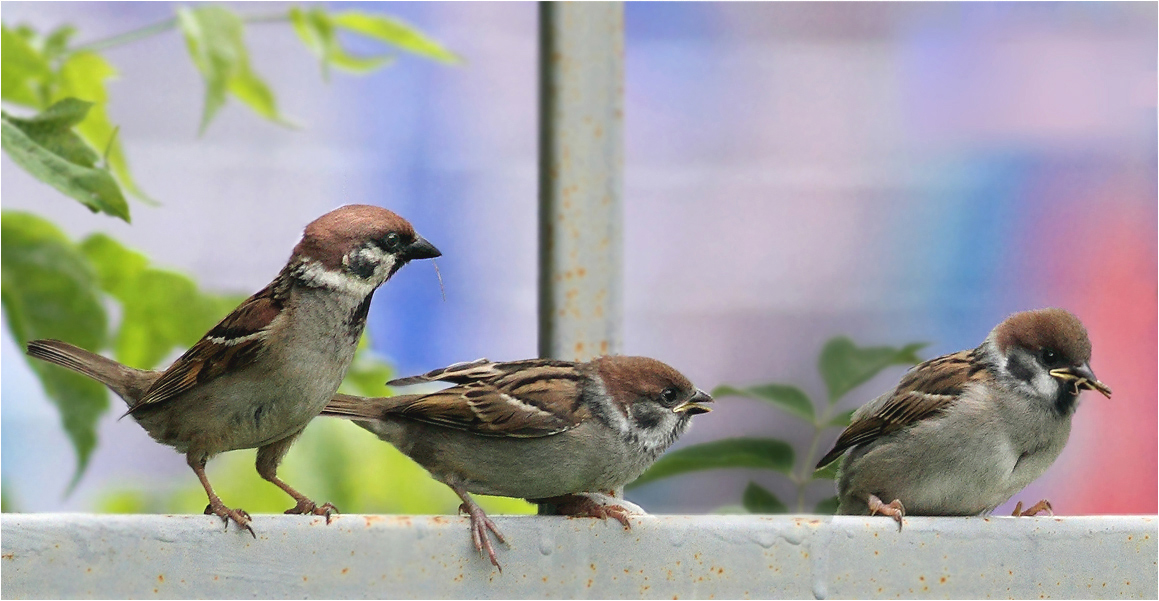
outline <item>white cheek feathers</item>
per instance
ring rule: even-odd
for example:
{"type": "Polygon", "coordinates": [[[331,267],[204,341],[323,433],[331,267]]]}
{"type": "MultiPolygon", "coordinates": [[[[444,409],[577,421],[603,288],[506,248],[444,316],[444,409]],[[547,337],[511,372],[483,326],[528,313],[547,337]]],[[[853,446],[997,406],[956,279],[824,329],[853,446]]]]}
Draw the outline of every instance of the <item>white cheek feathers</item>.
{"type": "Polygon", "coordinates": [[[324,288],[352,295],[360,298],[364,298],[373,292],[382,283],[361,278],[346,271],[333,271],[326,268],[319,262],[307,261],[299,269],[298,278],[304,285],[317,288],[324,288]]]}

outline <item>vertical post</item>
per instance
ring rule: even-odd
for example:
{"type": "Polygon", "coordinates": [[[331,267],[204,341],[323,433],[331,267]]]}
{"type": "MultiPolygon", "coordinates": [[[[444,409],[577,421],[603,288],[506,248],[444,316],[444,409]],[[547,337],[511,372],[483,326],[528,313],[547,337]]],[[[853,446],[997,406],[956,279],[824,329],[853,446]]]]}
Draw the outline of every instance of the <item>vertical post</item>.
{"type": "MultiPolygon", "coordinates": [[[[539,119],[539,320],[538,347],[539,357],[578,360],[621,352],[622,279],[623,53],[623,2],[540,2],[539,7],[540,114],[539,119]]],[[[542,515],[558,514],[554,505],[542,504],[537,511],[542,515]]]]}
{"type": "Polygon", "coordinates": [[[580,361],[621,351],[622,291],[622,269],[623,63],[623,4],[619,2],[540,2],[540,10],[539,285],[539,356],[580,361]]]}

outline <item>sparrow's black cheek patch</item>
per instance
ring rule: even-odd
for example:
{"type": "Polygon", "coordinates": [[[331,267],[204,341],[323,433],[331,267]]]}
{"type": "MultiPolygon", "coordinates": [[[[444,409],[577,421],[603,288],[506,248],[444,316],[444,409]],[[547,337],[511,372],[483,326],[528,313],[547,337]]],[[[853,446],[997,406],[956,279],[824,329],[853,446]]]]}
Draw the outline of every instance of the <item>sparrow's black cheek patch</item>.
{"type": "Polygon", "coordinates": [[[634,422],[643,430],[648,430],[656,428],[661,422],[664,414],[656,408],[642,403],[638,403],[631,409],[631,415],[634,422]]]}
{"type": "Polygon", "coordinates": [[[1034,370],[1020,355],[1014,354],[1008,361],[1007,367],[1012,376],[1020,380],[1027,382],[1032,382],[1034,375],[1034,370]]]}
{"type": "Polygon", "coordinates": [[[374,273],[378,263],[369,259],[365,254],[356,252],[351,255],[348,262],[347,269],[351,274],[364,279],[370,278],[374,273]]]}

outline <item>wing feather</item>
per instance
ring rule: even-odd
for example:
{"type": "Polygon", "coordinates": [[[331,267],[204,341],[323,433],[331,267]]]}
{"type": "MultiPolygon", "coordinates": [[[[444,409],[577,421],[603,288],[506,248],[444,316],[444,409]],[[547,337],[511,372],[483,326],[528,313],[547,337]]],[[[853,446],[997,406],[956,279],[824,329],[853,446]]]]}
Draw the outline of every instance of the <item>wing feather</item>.
{"type": "Polygon", "coordinates": [[[495,363],[479,360],[416,377],[401,379],[409,383],[420,381],[462,381],[458,385],[436,392],[412,397],[389,408],[385,413],[483,435],[522,438],[549,436],[576,427],[587,414],[573,411],[574,402],[583,392],[583,376],[575,367],[574,363],[551,360],[534,360],[503,363],[495,363]]]}
{"type": "Polygon", "coordinates": [[[962,351],[923,362],[907,372],[894,390],[890,392],[883,403],[871,402],[867,407],[874,407],[863,415],[861,410],[855,414],[852,422],[841,434],[833,447],[817,464],[818,468],[825,466],[853,447],[865,444],[924,420],[938,416],[958,398],[965,389],[981,372],[976,368],[975,351],[962,351]]]}
{"type": "Polygon", "coordinates": [[[254,361],[264,350],[269,328],[281,314],[289,288],[279,285],[280,278],[250,297],[206,334],[171,365],[146,392],[138,403],[130,409],[130,413],[146,406],[152,406],[172,399],[227,372],[238,369],[254,361]]]}

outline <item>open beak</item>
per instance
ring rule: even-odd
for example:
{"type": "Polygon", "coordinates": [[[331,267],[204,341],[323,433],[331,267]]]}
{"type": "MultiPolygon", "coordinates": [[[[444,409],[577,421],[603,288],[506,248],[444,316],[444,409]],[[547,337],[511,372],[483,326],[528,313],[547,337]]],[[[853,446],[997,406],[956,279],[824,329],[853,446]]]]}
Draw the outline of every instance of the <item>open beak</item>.
{"type": "Polygon", "coordinates": [[[673,409],[673,413],[687,413],[691,415],[710,412],[711,408],[701,404],[714,402],[711,396],[701,390],[697,389],[695,394],[687,400],[677,405],[673,409]]]}
{"type": "Polygon", "coordinates": [[[415,239],[412,243],[403,250],[402,256],[407,261],[426,259],[432,259],[441,256],[442,253],[432,244],[420,236],[416,234],[415,239]]]}
{"type": "Polygon", "coordinates": [[[1109,387],[1099,381],[1090,368],[1088,364],[1084,364],[1076,367],[1069,367],[1051,370],[1049,373],[1051,376],[1063,381],[1072,383],[1074,387],[1073,391],[1076,395],[1081,389],[1095,390],[1108,398],[1111,398],[1111,391],[1109,387]]]}

